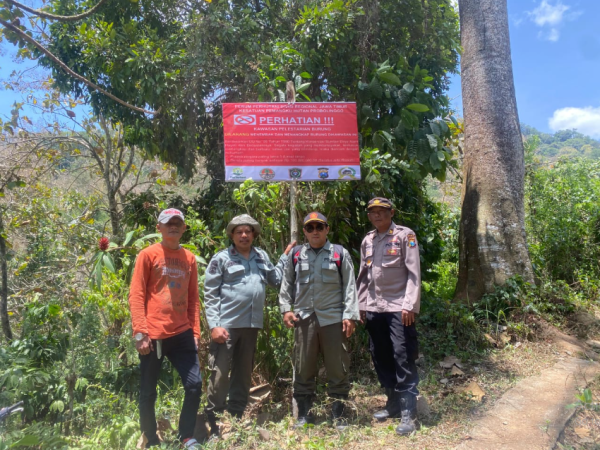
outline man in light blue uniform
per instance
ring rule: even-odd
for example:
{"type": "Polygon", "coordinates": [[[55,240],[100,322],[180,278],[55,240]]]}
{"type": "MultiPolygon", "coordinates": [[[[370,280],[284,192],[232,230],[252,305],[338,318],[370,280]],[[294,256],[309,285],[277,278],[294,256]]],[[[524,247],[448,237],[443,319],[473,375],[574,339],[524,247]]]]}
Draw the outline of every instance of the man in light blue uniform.
{"type": "Polygon", "coordinates": [[[266,294],[266,284],[276,288],[280,285],[287,256],[294,243],[289,245],[275,267],[265,251],[252,245],[254,239],[260,234],[261,228],[258,222],[246,213],[232,219],[227,228],[227,232],[233,243],[230,247],[217,253],[211,260],[206,271],[205,278],[204,300],[206,316],[211,332],[211,342],[209,348],[209,368],[211,372],[207,393],[207,403],[206,411],[212,436],[219,435],[216,414],[227,409],[233,416],[241,417],[247,404],[258,332],[263,326],[263,313],[266,294]]]}

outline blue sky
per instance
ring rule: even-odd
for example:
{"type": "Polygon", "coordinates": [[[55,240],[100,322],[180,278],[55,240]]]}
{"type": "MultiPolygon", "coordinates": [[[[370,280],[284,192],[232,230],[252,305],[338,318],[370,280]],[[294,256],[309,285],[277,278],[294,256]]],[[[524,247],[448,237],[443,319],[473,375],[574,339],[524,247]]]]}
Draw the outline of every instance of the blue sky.
{"type": "MultiPolygon", "coordinates": [[[[520,121],[545,132],[552,132],[567,128],[576,128],[581,132],[600,140],[600,0],[508,0],[509,21],[514,78],[520,121]]],[[[459,76],[454,76],[449,94],[457,111],[461,114],[462,106],[459,76]]]]}
{"type": "MultiPolygon", "coordinates": [[[[581,132],[600,140],[600,0],[508,0],[509,18],[514,77],[520,120],[546,133],[568,128],[576,128],[581,132]]],[[[6,79],[12,71],[30,67],[32,63],[18,64],[13,63],[14,50],[10,44],[5,42],[0,45],[0,80],[6,79]]],[[[0,116],[4,117],[10,114],[11,104],[22,99],[22,94],[0,90],[0,116]]],[[[462,106],[459,76],[453,76],[449,94],[458,113],[462,115],[462,106]]]]}

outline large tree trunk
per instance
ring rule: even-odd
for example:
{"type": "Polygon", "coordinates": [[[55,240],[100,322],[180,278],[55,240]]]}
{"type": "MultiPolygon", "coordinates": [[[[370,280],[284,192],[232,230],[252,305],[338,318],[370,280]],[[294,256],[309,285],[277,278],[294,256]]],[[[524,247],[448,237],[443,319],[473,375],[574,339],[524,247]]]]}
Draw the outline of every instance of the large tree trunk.
{"type": "Polygon", "coordinates": [[[506,0],[459,0],[462,53],[461,63],[463,100],[465,127],[464,150],[464,168],[459,245],[459,273],[456,297],[468,301],[475,301],[514,275],[520,275],[527,281],[534,282],[526,240],[524,222],[524,152],[519,123],[513,79],[506,0]]]}
{"type": "Polygon", "coordinates": [[[1,280],[2,284],[0,288],[0,320],[3,332],[8,342],[12,341],[13,336],[12,333],[8,313],[7,303],[8,291],[7,278],[8,270],[7,266],[6,243],[4,237],[5,232],[3,222],[3,211],[0,207],[0,264],[1,280]]]}

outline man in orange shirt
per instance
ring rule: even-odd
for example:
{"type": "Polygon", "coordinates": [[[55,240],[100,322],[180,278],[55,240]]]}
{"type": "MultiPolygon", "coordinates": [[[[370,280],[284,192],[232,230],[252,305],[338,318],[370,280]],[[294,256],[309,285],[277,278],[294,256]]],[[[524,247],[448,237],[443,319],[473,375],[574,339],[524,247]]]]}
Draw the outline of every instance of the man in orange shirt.
{"type": "Polygon", "coordinates": [[[178,244],[186,228],[183,214],[178,209],[166,209],[159,215],[157,229],[162,236],[162,242],[150,246],[140,252],[137,259],[131,284],[129,299],[136,348],[140,356],[140,393],[139,408],[141,429],[148,441],[147,447],[161,445],[156,432],[155,403],[157,395],[156,388],[164,355],[168,358],[180,375],[185,391],[185,395],[180,417],[178,437],[186,448],[200,448],[193,435],[201,393],[201,378],[197,353],[200,334],[198,280],[196,260],[193,254],[178,244]]]}

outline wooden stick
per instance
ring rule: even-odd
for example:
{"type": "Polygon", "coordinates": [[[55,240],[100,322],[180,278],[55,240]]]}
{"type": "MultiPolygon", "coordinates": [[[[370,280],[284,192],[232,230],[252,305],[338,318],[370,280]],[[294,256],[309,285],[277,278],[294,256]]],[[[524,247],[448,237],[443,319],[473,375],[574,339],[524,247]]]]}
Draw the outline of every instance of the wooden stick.
{"type": "MultiPolygon", "coordinates": [[[[291,242],[297,241],[298,237],[298,229],[296,209],[296,181],[292,180],[290,184],[290,220],[291,242]]],[[[293,81],[288,81],[286,85],[286,99],[288,103],[295,103],[295,89],[293,81]]]]}

